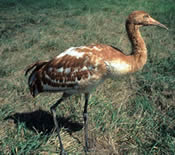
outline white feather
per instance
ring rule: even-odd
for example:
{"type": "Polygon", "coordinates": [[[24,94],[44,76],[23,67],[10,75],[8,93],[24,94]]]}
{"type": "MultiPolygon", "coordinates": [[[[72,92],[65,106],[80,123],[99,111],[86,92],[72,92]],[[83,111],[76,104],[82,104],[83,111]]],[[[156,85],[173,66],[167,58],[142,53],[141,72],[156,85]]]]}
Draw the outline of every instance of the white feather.
{"type": "Polygon", "coordinates": [[[70,48],[64,52],[57,56],[57,58],[60,58],[66,55],[73,56],[77,58],[77,59],[81,58],[84,54],[85,53],[76,51],[76,47],[72,47],[70,48]]]}

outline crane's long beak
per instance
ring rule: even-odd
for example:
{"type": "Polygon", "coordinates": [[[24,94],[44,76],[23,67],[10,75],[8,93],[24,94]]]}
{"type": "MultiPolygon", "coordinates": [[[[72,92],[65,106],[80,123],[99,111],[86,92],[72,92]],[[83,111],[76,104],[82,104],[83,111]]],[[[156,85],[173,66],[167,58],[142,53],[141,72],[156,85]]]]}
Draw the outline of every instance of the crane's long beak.
{"type": "Polygon", "coordinates": [[[152,18],[151,17],[149,21],[150,25],[153,25],[158,26],[164,28],[168,30],[168,28],[164,25],[157,21],[152,18]]]}

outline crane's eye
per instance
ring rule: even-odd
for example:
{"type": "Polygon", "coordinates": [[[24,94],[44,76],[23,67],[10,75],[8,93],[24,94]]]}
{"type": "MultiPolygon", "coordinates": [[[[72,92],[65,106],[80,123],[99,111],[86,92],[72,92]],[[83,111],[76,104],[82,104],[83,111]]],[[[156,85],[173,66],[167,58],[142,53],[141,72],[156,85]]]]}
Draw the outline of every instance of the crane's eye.
{"type": "Polygon", "coordinates": [[[148,15],[144,15],[143,18],[148,18],[150,16],[148,15]]]}

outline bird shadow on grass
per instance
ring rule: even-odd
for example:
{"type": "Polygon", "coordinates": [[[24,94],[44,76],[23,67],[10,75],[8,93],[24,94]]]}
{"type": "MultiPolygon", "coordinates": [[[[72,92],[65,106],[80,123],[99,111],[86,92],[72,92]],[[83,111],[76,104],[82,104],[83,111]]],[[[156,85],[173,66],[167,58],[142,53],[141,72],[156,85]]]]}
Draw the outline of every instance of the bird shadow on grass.
{"type": "MultiPolygon", "coordinates": [[[[28,129],[38,133],[42,133],[46,135],[49,134],[50,134],[54,131],[55,127],[53,120],[53,119],[52,115],[48,112],[43,110],[35,110],[37,111],[21,113],[16,113],[12,115],[6,117],[4,120],[13,119],[15,124],[22,123],[22,122],[25,123],[25,124],[28,129]]],[[[60,127],[64,127],[67,132],[71,135],[72,133],[80,130],[83,128],[83,124],[76,122],[71,121],[71,117],[57,117],[57,120],[60,126],[60,127]]]]}

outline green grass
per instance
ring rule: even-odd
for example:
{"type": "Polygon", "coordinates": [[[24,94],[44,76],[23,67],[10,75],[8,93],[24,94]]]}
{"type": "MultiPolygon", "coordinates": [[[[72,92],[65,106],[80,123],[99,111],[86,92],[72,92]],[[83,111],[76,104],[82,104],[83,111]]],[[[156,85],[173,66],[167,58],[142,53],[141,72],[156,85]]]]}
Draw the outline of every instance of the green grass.
{"type": "MultiPolygon", "coordinates": [[[[76,46],[87,45],[93,43],[103,43],[115,46],[121,49],[126,53],[129,54],[131,50],[125,29],[125,20],[130,12],[134,10],[143,10],[149,13],[156,19],[168,27],[169,31],[155,27],[145,27],[140,30],[148,47],[148,61],[143,70],[134,74],[119,78],[115,80],[107,80],[94,91],[91,97],[88,109],[89,113],[89,130],[90,140],[96,154],[143,154],[147,155],[154,154],[167,154],[171,155],[175,154],[175,45],[175,31],[174,27],[175,23],[175,4],[174,0],[149,0],[145,1],[135,0],[131,1],[127,0],[89,0],[57,0],[49,1],[45,0],[41,1],[29,0],[1,0],[0,7],[0,121],[1,125],[0,132],[0,154],[55,154],[59,153],[59,145],[54,128],[51,115],[49,111],[50,106],[55,103],[62,94],[52,94],[44,93],[33,99],[30,94],[27,84],[27,79],[24,75],[24,70],[27,65],[39,60],[44,60],[52,58],[71,46],[76,46]]],[[[66,151],[71,154],[84,154],[83,147],[84,143],[82,126],[83,122],[82,114],[84,103],[83,97],[78,96],[74,96],[61,104],[57,109],[57,114],[60,119],[63,126],[61,134],[66,151]]]]}

